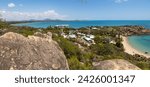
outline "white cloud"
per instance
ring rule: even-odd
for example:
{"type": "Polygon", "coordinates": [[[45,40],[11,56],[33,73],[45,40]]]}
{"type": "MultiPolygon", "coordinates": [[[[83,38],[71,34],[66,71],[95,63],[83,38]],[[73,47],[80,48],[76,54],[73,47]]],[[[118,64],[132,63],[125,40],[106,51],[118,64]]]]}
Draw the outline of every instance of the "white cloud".
{"type": "Polygon", "coordinates": [[[9,3],[8,6],[10,8],[14,8],[15,6],[15,4],[13,3],[9,3]]]}
{"type": "Polygon", "coordinates": [[[26,12],[12,11],[6,11],[2,10],[1,12],[0,10],[0,14],[2,14],[3,18],[7,20],[8,21],[15,21],[26,20],[35,19],[40,20],[49,18],[47,19],[63,19],[67,17],[68,16],[58,14],[55,10],[50,10],[43,12],[35,12],[37,13],[33,12],[26,12]]]}
{"type": "Polygon", "coordinates": [[[129,1],[127,0],[114,0],[116,4],[117,3],[121,3],[129,1]]]}

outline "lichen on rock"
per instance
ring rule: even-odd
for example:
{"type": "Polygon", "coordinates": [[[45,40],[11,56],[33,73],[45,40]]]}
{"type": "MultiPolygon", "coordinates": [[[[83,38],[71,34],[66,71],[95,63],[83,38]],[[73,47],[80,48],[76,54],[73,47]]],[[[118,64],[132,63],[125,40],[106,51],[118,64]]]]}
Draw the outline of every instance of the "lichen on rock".
{"type": "Polygon", "coordinates": [[[3,70],[8,70],[12,69],[19,70],[65,70],[69,69],[67,61],[65,56],[63,52],[57,43],[58,42],[53,41],[51,37],[52,37],[52,34],[50,32],[47,34],[43,34],[44,37],[41,37],[37,35],[35,36],[31,36],[25,37],[22,35],[16,33],[10,32],[5,34],[1,36],[0,37],[0,69],[3,70]]]}
{"type": "Polygon", "coordinates": [[[108,60],[96,62],[93,63],[94,69],[101,70],[140,70],[140,68],[123,59],[111,59],[113,60],[108,60]]]}

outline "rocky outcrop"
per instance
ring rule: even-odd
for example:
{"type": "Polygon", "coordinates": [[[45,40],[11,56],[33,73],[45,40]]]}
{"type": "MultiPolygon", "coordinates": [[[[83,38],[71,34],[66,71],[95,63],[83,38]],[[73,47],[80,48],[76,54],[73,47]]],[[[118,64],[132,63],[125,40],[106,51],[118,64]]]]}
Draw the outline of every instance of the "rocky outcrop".
{"type": "Polygon", "coordinates": [[[150,30],[148,29],[146,29],[142,26],[123,26],[119,27],[120,29],[119,28],[119,33],[124,36],[138,35],[143,35],[148,34],[149,35],[150,34],[150,30]]]}
{"type": "Polygon", "coordinates": [[[112,60],[107,60],[93,63],[94,68],[98,70],[139,70],[141,69],[136,66],[125,60],[121,59],[114,59],[112,60]]]}
{"type": "Polygon", "coordinates": [[[59,46],[55,41],[53,41],[51,37],[52,35],[51,33],[45,34],[36,33],[36,36],[31,36],[25,37],[19,34],[11,32],[9,32],[0,37],[0,69],[3,70],[8,70],[12,69],[17,70],[64,70],[69,69],[68,66],[68,64],[65,56],[63,52],[59,46]],[[40,37],[38,36],[41,35],[40,37]]]}

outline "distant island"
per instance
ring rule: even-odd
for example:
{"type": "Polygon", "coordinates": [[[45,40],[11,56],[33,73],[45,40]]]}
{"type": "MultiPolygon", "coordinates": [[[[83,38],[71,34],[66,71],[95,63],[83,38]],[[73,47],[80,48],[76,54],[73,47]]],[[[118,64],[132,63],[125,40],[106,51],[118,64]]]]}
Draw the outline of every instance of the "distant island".
{"type": "Polygon", "coordinates": [[[21,23],[25,23],[38,22],[60,22],[63,21],[61,22],[68,21],[87,21],[85,20],[67,20],[53,19],[46,19],[42,20],[30,19],[31,20],[27,20],[15,21],[6,21],[10,24],[16,24],[21,23]]]}

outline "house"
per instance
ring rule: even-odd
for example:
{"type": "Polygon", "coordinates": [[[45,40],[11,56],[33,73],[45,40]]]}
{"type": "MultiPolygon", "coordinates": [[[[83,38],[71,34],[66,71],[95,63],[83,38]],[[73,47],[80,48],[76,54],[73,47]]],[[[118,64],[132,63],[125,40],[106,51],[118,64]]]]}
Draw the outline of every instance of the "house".
{"type": "Polygon", "coordinates": [[[86,37],[82,38],[88,42],[91,42],[92,40],[92,39],[88,37],[86,37]]]}
{"type": "Polygon", "coordinates": [[[110,40],[110,44],[116,44],[116,43],[113,39],[111,42],[110,40]]]}
{"type": "Polygon", "coordinates": [[[93,30],[97,30],[99,28],[95,27],[92,27],[93,30]]]}
{"type": "Polygon", "coordinates": [[[65,38],[69,37],[67,35],[63,35],[64,39],[65,38]]]}
{"type": "Polygon", "coordinates": [[[93,35],[87,35],[87,37],[90,37],[88,38],[94,39],[96,37],[93,35]]]}
{"type": "Polygon", "coordinates": [[[95,44],[94,40],[92,38],[84,36],[83,38],[87,43],[91,45],[91,44],[95,44]]]}
{"type": "Polygon", "coordinates": [[[74,34],[69,34],[68,37],[74,39],[78,37],[74,34]]]}
{"type": "Polygon", "coordinates": [[[86,34],[78,32],[77,35],[80,37],[87,35],[86,34]]]}
{"type": "Polygon", "coordinates": [[[60,28],[69,28],[69,25],[67,24],[63,24],[61,25],[55,25],[55,27],[60,28]]]}

